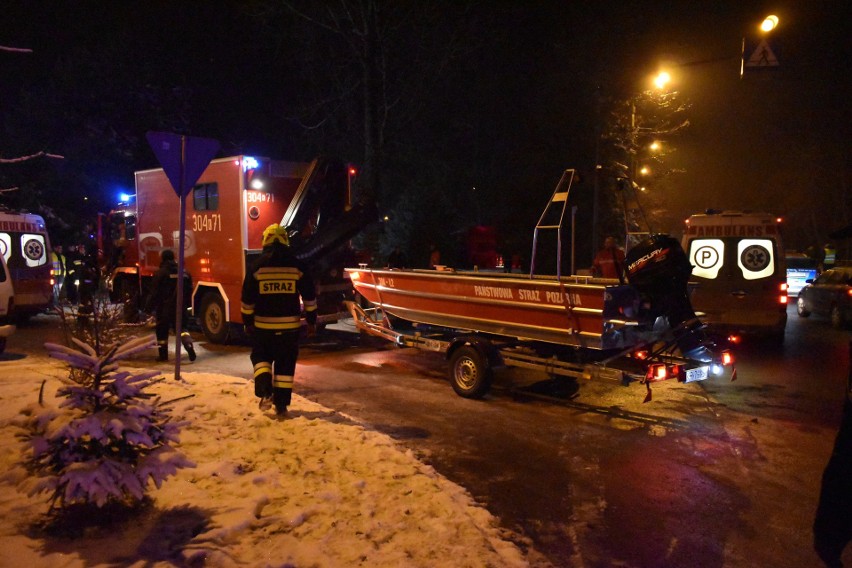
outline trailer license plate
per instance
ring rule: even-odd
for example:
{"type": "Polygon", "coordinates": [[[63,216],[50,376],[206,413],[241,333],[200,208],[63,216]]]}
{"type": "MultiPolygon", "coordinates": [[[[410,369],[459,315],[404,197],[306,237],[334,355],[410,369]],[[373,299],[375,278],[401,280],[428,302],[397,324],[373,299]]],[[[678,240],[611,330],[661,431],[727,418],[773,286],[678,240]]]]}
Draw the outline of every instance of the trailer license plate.
{"type": "Polygon", "coordinates": [[[688,369],[686,372],[686,378],[685,382],[689,383],[690,382],[699,381],[707,379],[709,374],[709,366],[696,367],[698,368],[688,369]]]}

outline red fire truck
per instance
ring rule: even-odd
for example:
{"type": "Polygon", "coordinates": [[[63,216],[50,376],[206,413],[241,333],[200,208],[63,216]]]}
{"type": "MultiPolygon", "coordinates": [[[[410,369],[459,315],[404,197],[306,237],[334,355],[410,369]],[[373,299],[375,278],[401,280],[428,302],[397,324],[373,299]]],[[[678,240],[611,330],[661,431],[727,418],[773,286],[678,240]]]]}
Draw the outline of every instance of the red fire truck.
{"type": "MultiPolygon", "coordinates": [[[[233,324],[241,324],[240,293],[247,266],[261,253],[262,232],[270,224],[279,223],[289,228],[293,253],[308,263],[318,284],[319,322],[330,322],[345,312],[343,303],[352,286],[344,279],[343,267],[348,261],[348,240],[375,218],[374,206],[362,204],[353,207],[351,203],[351,185],[354,169],[342,162],[319,158],[309,162],[289,162],[240,155],[212,161],[187,196],[184,254],[186,268],[193,278],[192,308],[208,340],[219,343],[227,341],[233,324]]],[[[147,284],[159,266],[162,250],[176,250],[179,242],[179,201],[163,170],[153,169],[135,172],[136,198],[99,219],[99,250],[113,298],[137,305],[147,292],[147,284]]]]}

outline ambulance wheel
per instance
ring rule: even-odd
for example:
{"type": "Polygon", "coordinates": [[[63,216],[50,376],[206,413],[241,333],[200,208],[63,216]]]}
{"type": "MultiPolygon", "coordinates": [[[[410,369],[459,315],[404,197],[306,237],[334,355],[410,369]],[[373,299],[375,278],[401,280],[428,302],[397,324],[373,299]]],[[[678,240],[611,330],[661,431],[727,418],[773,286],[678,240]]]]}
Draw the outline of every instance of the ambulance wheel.
{"type": "Polygon", "coordinates": [[[485,356],[473,346],[465,345],[454,351],[450,358],[449,367],[450,380],[455,393],[465,398],[481,398],[488,392],[491,383],[492,371],[485,356]]]}
{"type": "Polygon", "coordinates": [[[218,293],[209,293],[203,297],[201,305],[201,324],[202,330],[207,339],[212,342],[221,344],[226,342],[228,338],[230,329],[229,323],[227,320],[224,301],[218,293]]]}

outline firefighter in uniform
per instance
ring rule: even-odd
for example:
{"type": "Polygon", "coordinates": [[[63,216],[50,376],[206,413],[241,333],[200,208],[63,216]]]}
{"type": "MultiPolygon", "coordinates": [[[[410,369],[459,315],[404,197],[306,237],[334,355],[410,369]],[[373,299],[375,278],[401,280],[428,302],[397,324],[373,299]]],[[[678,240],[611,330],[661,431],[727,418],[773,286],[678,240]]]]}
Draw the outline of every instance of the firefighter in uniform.
{"type": "MultiPolygon", "coordinates": [[[[168,340],[170,328],[176,328],[177,292],[178,265],[175,261],[175,256],[173,250],[163,250],[160,266],[151,283],[151,291],[146,301],[145,310],[148,314],[154,311],[156,319],[155,331],[158,347],[158,361],[168,361],[168,340]]],[[[181,341],[189,356],[190,361],[195,361],[196,355],[191,336],[182,325],[181,341]]],[[[191,298],[192,286],[192,277],[185,271],[183,291],[185,312],[191,298]]]]}
{"type": "Polygon", "coordinates": [[[255,395],[260,398],[260,409],[265,410],[274,404],[277,415],[284,416],[291,401],[295,369],[299,351],[298,340],[301,314],[300,297],[305,310],[309,336],[314,333],[317,316],[316,293],[314,283],[305,266],[291,253],[286,228],[274,223],[263,231],[263,253],[248,270],[243,284],[241,310],[246,332],[252,340],[251,360],[254,372],[255,395]]]}

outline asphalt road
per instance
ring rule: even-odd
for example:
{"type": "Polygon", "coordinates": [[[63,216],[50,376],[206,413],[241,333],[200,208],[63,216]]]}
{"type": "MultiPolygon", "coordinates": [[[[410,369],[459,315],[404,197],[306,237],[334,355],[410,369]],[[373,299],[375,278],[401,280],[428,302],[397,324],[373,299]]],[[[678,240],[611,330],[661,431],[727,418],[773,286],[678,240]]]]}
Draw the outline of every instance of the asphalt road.
{"type": "MultiPolygon", "coordinates": [[[[331,330],[303,348],[296,380],[296,392],[390,435],[446,477],[467,488],[476,499],[502,520],[508,534],[529,551],[536,566],[604,567],[821,566],[811,547],[811,527],[822,473],[836,435],[849,365],[850,332],[833,330],[825,320],[797,318],[791,306],[786,342],[782,349],[752,343],[738,349],[737,380],[715,379],[693,384],[664,383],[654,387],[652,401],[644,403],[644,387],[571,382],[521,370],[497,371],[493,390],[483,401],[458,398],[447,381],[445,364],[439,355],[394,347],[377,339],[331,330]]],[[[199,359],[183,369],[251,376],[246,345],[210,346],[197,334],[199,359]]],[[[56,317],[39,316],[10,339],[5,358],[41,357],[41,341],[61,338],[56,317]]],[[[156,367],[153,354],[136,362],[156,367]]]]}

